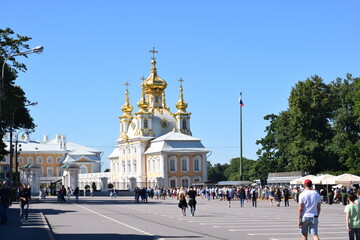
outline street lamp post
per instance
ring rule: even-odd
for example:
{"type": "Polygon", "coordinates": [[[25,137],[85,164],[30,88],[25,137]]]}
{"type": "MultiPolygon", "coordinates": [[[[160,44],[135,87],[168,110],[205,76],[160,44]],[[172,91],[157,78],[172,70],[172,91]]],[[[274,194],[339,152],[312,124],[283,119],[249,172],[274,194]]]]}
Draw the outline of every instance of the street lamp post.
{"type": "MultiPolygon", "coordinates": [[[[10,149],[9,160],[10,170],[9,174],[10,182],[10,187],[14,186],[13,185],[13,176],[12,172],[13,168],[13,157],[14,153],[13,142],[13,127],[15,118],[15,114],[17,110],[18,110],[20,106],[19,106],[15,108],[12,115],[12,121],[10,125],[10,149]]],[[[22,107],[30,106],[34,106],[38,104],[39,103],[35,102],[33,103],[26,104],[22,107]]]]}
{"type": "Polygon", "coordinates": [[[35,53],[42,53],[44,48],[43,46],[38,46],[34,48],[33,49],[18,53],[13,54],[8,57],[5,59],[4,60],[2,66],[2,70],[0,86],[0,116],[2,112],[2,101],[4,97],[5,93],[4,92],[4,84],[5,80],[4,76],[5,74],[4,72],[6,61],[13,57],[18,56],[35,53]]]}

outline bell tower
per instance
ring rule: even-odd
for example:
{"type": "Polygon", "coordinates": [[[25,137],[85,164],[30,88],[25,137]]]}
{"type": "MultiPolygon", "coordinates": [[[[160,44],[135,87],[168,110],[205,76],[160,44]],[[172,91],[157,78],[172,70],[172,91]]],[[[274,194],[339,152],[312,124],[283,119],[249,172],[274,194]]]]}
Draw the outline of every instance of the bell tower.
{"type": "Polygon", "coordinates": [[[182,84],[184,81],[181,77],[178,81],[180,82],[180,86],[179,91],[180,91],[179,98],[178,102],[176,103],[176,107],[178,110],[175,114],[177,122],[177,127],[180,132],[191,136],[192,134],[190,128],[190,117],[191,113],[187,112],[186,109],[188,106],[188,104],[184,101],[183,94],[183,89],[182,84]]]}

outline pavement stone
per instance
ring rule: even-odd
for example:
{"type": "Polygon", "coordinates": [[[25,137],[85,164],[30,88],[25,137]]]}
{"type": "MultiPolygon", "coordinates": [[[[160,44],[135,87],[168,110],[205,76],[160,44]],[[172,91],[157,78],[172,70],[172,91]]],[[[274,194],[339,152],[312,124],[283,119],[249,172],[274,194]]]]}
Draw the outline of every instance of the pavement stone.
{"type": "Polygon", "coordinates": [[[20,223],[20,213],[19,204],[15,203],[9,208],[8,215],[8,220],[7,225],[0,224],[0,239],[2,240],[9,239],[13,239],[18,240],[16,239],[37,240],[54,240],[52,237],[51,232],[44,216],[40,211],[31,208],[31,204],[29,209],[28,222],[26,223],[20,223]]]}

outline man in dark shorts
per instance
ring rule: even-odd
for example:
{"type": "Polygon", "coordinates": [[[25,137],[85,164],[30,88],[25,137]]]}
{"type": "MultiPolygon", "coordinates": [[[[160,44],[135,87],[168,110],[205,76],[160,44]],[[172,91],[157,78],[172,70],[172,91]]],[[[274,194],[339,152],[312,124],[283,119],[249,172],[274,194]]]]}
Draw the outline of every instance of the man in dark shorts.
{"type": "Polygon", "coordinates": [[[196,192],[193,188],[194,187],[190,186],[188,191],[187,194],[187,195],[189,199],[188,204],[190,207],[191,216],[194,216],[196,208],[196,197],[197,193],[196,192]]]}

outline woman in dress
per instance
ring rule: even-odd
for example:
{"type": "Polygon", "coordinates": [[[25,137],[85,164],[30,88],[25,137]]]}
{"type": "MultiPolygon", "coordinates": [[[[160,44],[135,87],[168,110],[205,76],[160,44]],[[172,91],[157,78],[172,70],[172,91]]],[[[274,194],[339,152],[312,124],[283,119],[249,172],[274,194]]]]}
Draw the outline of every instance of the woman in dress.
{"type": "Polygon", "coordinates": [[[179,192],[178,195],[178,199],[179,201],[178,206],[181,210],[181,212],[182,216],[186,216],[186,208],[188,207],[187,204],[185,196],[185,192],[183,187],[181,187],[179,192]]]}

